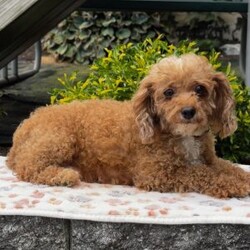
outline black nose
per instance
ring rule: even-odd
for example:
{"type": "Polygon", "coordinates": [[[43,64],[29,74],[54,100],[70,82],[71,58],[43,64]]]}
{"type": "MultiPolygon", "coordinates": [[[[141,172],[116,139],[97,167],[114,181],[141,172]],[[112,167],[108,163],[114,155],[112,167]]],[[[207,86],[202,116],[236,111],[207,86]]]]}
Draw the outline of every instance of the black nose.
{"type": "Polygon", "coordinates": [[[188,120],[194,117],[194,116],[196,112],[195,108],[191,107],[186,107],[182,109],[181,113],[183,117],[184,118],[188,120]]]}

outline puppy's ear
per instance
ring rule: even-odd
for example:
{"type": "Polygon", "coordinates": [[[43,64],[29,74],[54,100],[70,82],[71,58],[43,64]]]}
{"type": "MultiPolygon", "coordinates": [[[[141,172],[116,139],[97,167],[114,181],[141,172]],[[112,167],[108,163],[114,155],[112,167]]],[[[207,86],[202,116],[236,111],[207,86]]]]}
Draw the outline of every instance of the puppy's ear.
{"type": "Polygon", "coordinates": [[[146,143],[151,143],[153,142],[154,130],[154,119],[156,115],[155,107],[154,102],[153,95],[152,84],[149,77],[146,77],[141,81],[139,89],[135,95],[132,101],[133,101],[133,108],[135,113],[137,125],[138,125],[141,139],[143,143],[148,144],[146,143]]]}
{"type": "Polygon", "coordinates": [[[232,134],[237,128],[237,123],[235,114],[234,110],[235,106],[235,104],[232,91],[229,85],[229,83],[227,77],[222,73],[215,73],[213,77],[213,79],[216,83],[214,91],[214,102],[216,107],[215,108],[213,114],[213,122],[212,126],[211,126],[214,133],[219,135],[220,138],[224,138],[232,134]]]}

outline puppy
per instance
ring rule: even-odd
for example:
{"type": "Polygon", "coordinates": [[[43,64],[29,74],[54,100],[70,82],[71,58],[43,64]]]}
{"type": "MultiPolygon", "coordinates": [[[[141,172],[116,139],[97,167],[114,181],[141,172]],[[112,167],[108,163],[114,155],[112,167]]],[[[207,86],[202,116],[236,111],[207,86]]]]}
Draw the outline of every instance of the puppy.
{"type": "Polygon", "coordinates": [[[233,133],[237,126],[234,114],[234,101],[227,79],[223,73],[216,72],[208,62],[206,58],[192,54],[186,54],[179,57],[173,56],[163,59],[152,67],[148,75],[143,79],[137,92],[131,101],[120,102],[111,100],[99,100],[75,101],[69,104],[44,107],[38,109],[26,120],[19,126],[13,137],[13,145],[8,155],[7,164],[15,173],[22,180],[40,184],[74,186],[81,181],[129,185],[134,185],[139,188],[163,192],[197,192],[221,198],[247,196],[250,192],[250,175],[228,161],[218,158],[215,153],[214,146],[214,136],[218,135],[223,138],[233,133]]]}

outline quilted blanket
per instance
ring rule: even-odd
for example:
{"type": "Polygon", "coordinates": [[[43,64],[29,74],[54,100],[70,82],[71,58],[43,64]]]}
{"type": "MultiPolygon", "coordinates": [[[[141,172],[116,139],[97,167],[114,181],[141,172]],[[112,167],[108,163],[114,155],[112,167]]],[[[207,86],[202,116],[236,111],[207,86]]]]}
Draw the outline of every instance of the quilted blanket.
{"type": "MultiPolygon", "coordinates": [[[[52,187],[44,185],[35,185],[30,183],[19,181],[11,171],[5,165],[6,157],[0,157],[0,215],[16,215],[37,216],[52,217],[70,219],[115,222],[147,223],[158,224],[174,224],[221,223],[250,224],[250,197],[226,199],[216,199],[208,196],[195,193],[188,193],[184,194],[176,193],[169,193],[147,192],[133,187],[125,186],[90,183],[83,183],[73,188],[65,187],[52,187]]],[[[240,166],[246,170],[250,172],[250,166],[240,166]]]]}

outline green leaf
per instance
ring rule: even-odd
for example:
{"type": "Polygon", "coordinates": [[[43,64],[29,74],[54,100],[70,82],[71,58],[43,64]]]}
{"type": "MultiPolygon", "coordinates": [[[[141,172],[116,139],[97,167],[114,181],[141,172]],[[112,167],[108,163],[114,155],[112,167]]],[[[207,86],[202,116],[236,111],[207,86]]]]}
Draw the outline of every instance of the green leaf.
{"type": "Polygon", "coordinates": [[[81,30],[79,33],[78,39],[79,38],[81,40],[83,40],[89,38],[89,37],[91,33],[91,31],[90,30],[86,31],[87,30],[81,30]]]}
{"type": "Polygon", "coordinates": [[[93,22],[85,21],[81,23],[78,28],[81,30],[84,29],[91,28],[89,27],[93,26],[93,22]]]}
{"type": "Polygon", "coordinates": [[[112,28],[105,28],[101,30],[101,34],[104,36],[108,36],[112,37],[114,34],[114,29],[112,28]]]}
{"type": "Polygon", "coordinates": [[[84,23],[84,21],[83,17],[79,16],[77,16],[73,18],[73,23],[74,25],[77,29],[81,27],[79,26],[83,24],[81,23],[84,23]]]}
{"type": "Polygon", "coordinates": [[[121,28],[123,29],[119,29],[116,33],[116,37],[117,35],[118,39],[122,40],[130,37],[131,33],[131,31],[127,28],[121,28]]]}
{"type": "Polygon", "coordinates": [[[68,48],[68,44],[66,43],[64,44],[63,44],[56,49],[58,50],[56,50],[59,55],[62,55],[66,53],[64,52],[66,52],[68,48]]]}
{"type": "Polygon", "coordinates": [[[110,26],[110,25],[115,23],[116,21],[117,20],[113,17],[108,20],[103,21],[102,24],[103,27],[107,27],[110,26]]]}
{"type": "Polygon", "coordinates": [[[59,34],[56,34],[54,37],[54,42],[57,44],[62,44],[64,42],[64,38],[63,35],[59,34]]]}
{"type": "Polygon", "coordinates": [[[70,48],[69,46],[65,54],[63,55],[66,57],[71,58],[75,55],[76,51],[75,47],[71,46],[70,48]]]}
{"type": "Polygon", "coordinates": [[[135,13],[132,17],[132,19],[131,17],[133,23],[140,25],[141,25],[146,22],[148,21],[149,17],[146,13],[135,13]]]}
{"type": "Polygon", "coordinates": [[[65,36],[67,40],[74,40],[75,38],[75,34],[71,32],[67,31],[64,35],[65,36]]]}
{"type": "Polygon", "coordinates": [[[64,20],[58,24],[58,28],[62,28],[66,26],[67,26],[67,20],[66,19],[64,20]]]}

